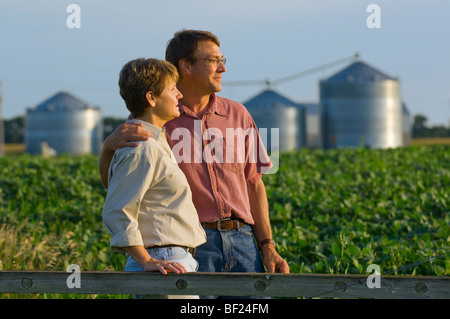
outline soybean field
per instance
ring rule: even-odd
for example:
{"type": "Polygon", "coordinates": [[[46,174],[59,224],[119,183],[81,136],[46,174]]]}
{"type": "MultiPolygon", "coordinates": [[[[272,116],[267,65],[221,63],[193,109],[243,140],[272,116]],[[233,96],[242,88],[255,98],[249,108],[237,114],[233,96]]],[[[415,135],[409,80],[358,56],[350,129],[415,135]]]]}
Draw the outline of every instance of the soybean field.
{"type": "MultiPolygon", "coordinates": [[[[288,261],[291,273],[365,274],[368,265],[377,264],[383,273],[418,275],[445,276],[450,274],[450,145],[426,145],[383,150],[365,149],[313,150],[305,149],[280,154],[280,169],[274,174],[264,176],[274,238],[279,252],[288,261]]],[[[110,238],[102,224],[101,213],[106,192],[100,182],[97,166],[98,157],[93,155],[73,157],[67,155],[51,158],[23,154],[0,157],[0,270],[65,270],[71,264],[78,264],[82,271],[124,270],[125,255],[110,252],[109,246],[110,238]]],[[[96,298],[108,296],[83,296],[79,298],[96,298]]],[[[114,298],[127,298],[130,296],[114,296],[114,298]]]]}

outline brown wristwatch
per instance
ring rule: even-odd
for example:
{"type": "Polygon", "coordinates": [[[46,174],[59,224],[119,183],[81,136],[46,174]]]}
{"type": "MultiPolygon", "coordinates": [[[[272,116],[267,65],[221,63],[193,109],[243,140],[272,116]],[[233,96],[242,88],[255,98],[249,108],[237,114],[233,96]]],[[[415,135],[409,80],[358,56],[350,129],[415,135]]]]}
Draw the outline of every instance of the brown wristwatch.
{"type": "Polygon", "coordinates": [[[275,247],[275,242],[273,241],[274,240],[269,238],[267,239],[262,240],[259,244],[259,250],[261,250],[262,246],[266,245],[267,244],[273,244],[275,247]]]}

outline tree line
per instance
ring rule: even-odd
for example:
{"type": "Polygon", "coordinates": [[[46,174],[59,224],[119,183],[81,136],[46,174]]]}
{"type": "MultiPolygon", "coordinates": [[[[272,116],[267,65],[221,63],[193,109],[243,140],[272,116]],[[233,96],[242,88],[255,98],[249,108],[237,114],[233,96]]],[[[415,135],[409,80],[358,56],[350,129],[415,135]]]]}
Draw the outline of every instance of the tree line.
{"type": "MultiPolygon", "coordinates": [[[[422,114],[414,115],[414,120],[412,126],[412,134],[413,138],[430,137],[450,137],[450,126],[446,127],[442,125],[432,126],[427,126],[428,118],[422,114]]],[[[5,139],[5,143],[10,144],[18,143],[19,144],[25,142],[25,116],[18,116],[8,120],[4,120],[5,139]]],[[[104,139],[119,125],[125,121],[125,118],[106,117],[103,119],[104,129],[104,139]]]]}
{"type": "Polygon", "coordinates": [[[427,117],[421,114],[417,114],[419,115],[415,115],[412,127],[412,134],[413,138],[438,137],[450,137],[450,126],[446,127],[442,125],[430,126],[427,125],[428,119],[427,117]]]}
{"type": "MultiPolygon", "coordinates": [[[[5,144],[18,144],[25,143],[25,116],[18,116],[8,120],[4,120],[5,144]]],[[[103,119],[104,133],[103,135],[105,139],[115,128],[126,120],[125,118],[105,117],[103,119]]]]}

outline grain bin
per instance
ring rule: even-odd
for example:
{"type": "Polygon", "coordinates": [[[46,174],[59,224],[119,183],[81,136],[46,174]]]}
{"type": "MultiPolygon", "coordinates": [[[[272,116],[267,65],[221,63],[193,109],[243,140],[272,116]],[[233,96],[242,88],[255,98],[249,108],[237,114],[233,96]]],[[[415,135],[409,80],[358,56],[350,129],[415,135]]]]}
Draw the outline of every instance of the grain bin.
{"type": "Polygon", "coordinates": [[[322,140],[321,119],[321,115],[319,111],[319,103],[299,103],[304,107],[306,116],[306,146],[311,149],[322,148],[322,140]]]}
{"type": "Polygon", "coordinates": [[[73,155],[80,155],[90,153],[96,154],[100,152],[103,135],[103,124],[99,107],[94,107],[66,92],[59,92],[48,99],[37,105],[34,109],[28,108],[26,112],[25,131],[26,152],[33,154],[41,154],[43,148],[54,150],[58,154],[67,153],[73,155]]]}
{"type": "Polygon", "coordinates": [[[402,128],[402,105],[400,95],[400,86],[399,81],[374,68],[359,60],[327,79],[320,81],[320,105],[322,117],[323,148],[354,147],[363,146],[371,148],[381,148],[398,147],[403,145],[402,128]]]}
{"type": "Polygon", "coordinates": [[[259,130],[263,129],[267,129],[268,135],[264,144],[268,150],[277,150],[276,146],[271,144],[272,137],[271,133],[276,132],[271,129],[279,129],[278,150],[283,151],[288,151],[301,148],[305,146],[306,139],[305,122],[305,111],[304,107],[294,102],[270,89],[266,89],[258,95],[243,103],[253,118],[259,130]]]}

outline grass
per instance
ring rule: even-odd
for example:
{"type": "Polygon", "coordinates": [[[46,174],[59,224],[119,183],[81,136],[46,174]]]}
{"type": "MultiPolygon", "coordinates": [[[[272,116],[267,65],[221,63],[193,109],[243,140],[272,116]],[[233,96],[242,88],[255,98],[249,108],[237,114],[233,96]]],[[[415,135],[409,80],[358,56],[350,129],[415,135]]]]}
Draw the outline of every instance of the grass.
{"type": "Polygon", "coordinates": [[[25,152],[25,144],[5,144],[4,147],[4,153],[6,156],[17,155],[21,154],[25,152]]]}
{"type": "Polygon", "coordinates": [[[413,145],[450,145],[450,137],[436,137],[434,138],[417,138],[413,139],[412,144],[413,145]]]}
{"type": "MultiPolygon", "coordinates": [[[[325,151],[305,149],[281,154],[280,168],[276,174],[264,176],[269,203],[273,233],[279,252],[288,261],[292,273],[364,274],[368,264],[379,264],[383,273],[434,256],[449,252],[450,236],[450,145],[425,145],[386,150],[346,149],[325,151]]],[[[65,271],[70,264],[78,264],[82,271],[124,270],[125,256],[109,251],[109,238],[101,219],[101,212],[106,192],[99,180],[97,168],[98,157],[90,155],[75,157],[65,155],[52,158],[20,154],[0,157],[0,270],[54,270],[65,271]]],[[[450,259],[446,258],[409,269],[399,274],[445,276],[450,275],[450,259]]],[[[0,295],[1,298],[129,298],[129,295],[0,295]]]]}

